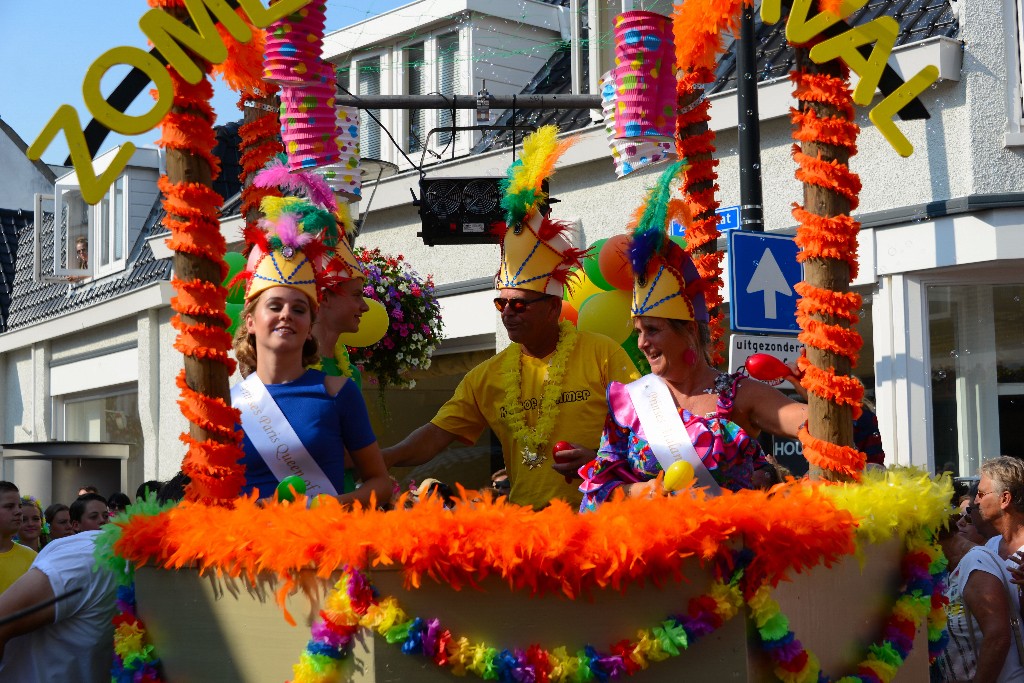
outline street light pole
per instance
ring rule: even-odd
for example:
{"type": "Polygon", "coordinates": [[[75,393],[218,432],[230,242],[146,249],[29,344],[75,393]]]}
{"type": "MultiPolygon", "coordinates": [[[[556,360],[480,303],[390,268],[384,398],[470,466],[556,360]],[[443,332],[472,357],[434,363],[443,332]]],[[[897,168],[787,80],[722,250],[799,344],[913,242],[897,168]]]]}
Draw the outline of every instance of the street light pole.
{"type": "Polygon", "coordinates": [[[758,98],[756,68],[756,53],[753,2],[742,9],[740,38],[736,48],[737,62],[738,143],[740,174],[740,228],[747,231],[764,231],[758,98]]]}

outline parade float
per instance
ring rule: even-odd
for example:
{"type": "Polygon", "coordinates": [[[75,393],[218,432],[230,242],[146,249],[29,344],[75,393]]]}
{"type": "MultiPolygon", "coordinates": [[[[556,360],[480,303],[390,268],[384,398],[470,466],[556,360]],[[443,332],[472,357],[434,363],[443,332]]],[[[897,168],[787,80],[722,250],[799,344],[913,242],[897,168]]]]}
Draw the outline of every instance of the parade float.
{"type": "MultiPolygon", "coordinates": [[[[807,275],[799,308],[811,420],[800,436],[815,478],[709,498],[699,491],[653,500],[614,500],[583,516],[556,501],[540,512],[465,493],[453,511],[432,498],[392,511],[344,508],[333,499],[262,504],[241,496],[240,439],[227,391],[230,374],[225,249],[218,227],[209,74],[216,72],[252,102],[269,103],[280,88],[282,116],[249,106],[243,128],[243,166],[250,175],[278,152],[277,132],[294,170],[325,166],[340,175],[338,193],[358,197],[341,138],[332,124],[333,73],[318,61],[324,6],[315,0],[239,1],[237,9],[215,1],[153,0],[139,23],[163,59],[133,48],[113,48],[90,67],[83,85],[89,110],[103,125],[131,135],[161,125],[167,172],[161,181],[175,268],[177,349],[185,355],[180,406],[190,424],[182,470],[191,478],[184,501],[161,508],[150,500],[110,526],[98,555],[121,575],[112,679],[118,681],[429,681],[465,676],[516,682],[638,680],[920,681],[944,643],[943,583],[945,560],[931,536],[946,521],[950,483],[909,469],[866,476],[850,431],[864,389],[848,373],[861,341],[852,328],[860,303],[848,284],[855,269],[858,180],[845,164],[856,149],[855,105],[871,99],[883,59],[865,59],[856,48],[872,42],[883,58],[891,47],[892,25],[878,21],[823,40],[821,33],[860,6],[855,2],[797,0],[789,12],[787,36],[798,48],[793,154],[806,195],[794,211],[807,275]],[[109,106],[99,94],[99,79],[114,63],[139,67],[155,85],[155,103],[149,113],[131,117],[109,106]],[[861,77],[851,94],[849,68],[861,77]]],[[[670,20],[640,11],[616,19],[623,68],[606,79],[614,97],[611,148],[620,176],[666,153],[666,135],[689,164],[670,216],[688,222],[687,245],[703,277],[720,283],[714,138],[700,85],[710,81],[724,31],[736,33],[741,1],[687,0],[670,20]],[[659,107],[643,99],[659,92],[659,107]]],[[[100,175],[93,170],[76,111],[64,104],[28,151],[36,159],[63,129],[86,201],[98,202],[131,155],[130,143],[100,175]]],[[[902,155],[912,151],[891,117],[935,78],[928,67],[874,107],[870,117],[902,155]]],[[[269,189],[249,186],[242,197],[247,220],[269,189]]],[[[781,21],[781,2],[763,2],[763,21],[781,21]]]]}

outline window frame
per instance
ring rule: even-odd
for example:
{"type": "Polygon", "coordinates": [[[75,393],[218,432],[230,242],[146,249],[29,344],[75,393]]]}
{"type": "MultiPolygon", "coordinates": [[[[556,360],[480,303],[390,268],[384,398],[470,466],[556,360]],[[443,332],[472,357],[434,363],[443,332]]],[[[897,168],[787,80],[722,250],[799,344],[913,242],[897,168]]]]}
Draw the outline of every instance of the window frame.
{"type": "Polygon", "coordinates": [[[1004,140],[1004,147],[1017,147],[1024,146],[1024,0],[1004,0],[1003,16],[1008,26],[1005,32],[1006,40],[1007,94],[1007,124],[1004,140]]]}
{"type": "MultiPolygon", "coordinates": [[[[392,87],[387,76],[389,65],[389,50],[381,49],[365,53],[351,59],[349,64],[350,82],[350,92],[358,96],[365,94],[360,91],[360,76],[362,65],[367,62],[377,60],[378,68],[378,90],[381,95],[391,94],[392,87]]],[[[371,111],[360,107],[360,153],[363,157],[388,161],[393,154],[384,142],[386,138],[384,129],[392,127],[393,121],[392,110],[373,110],[376,117],[380,123],[380,128],[377,132],[378,136],[378,151],[376,156],[371,156],[369,146],[365,143],[364,132],[365,122],[371,120],[368,114],[364,117],[364,113],[371,111]]]]}

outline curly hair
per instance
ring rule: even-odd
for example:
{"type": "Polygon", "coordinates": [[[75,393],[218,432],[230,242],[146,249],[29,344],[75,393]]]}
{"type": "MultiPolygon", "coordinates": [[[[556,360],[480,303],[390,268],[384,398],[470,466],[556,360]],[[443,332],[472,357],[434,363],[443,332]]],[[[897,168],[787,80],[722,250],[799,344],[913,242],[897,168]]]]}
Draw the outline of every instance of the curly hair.
{"type": "Polygon", "coordinates": [[[1024,460],[1004,455],[984,462],[981,466],[980,471],[992,480],[998,492],[1008,491],[1011,495],[1011,503],[1016,512],[1024,512],[1024,460]]]}
{"type": "MultiPolygon", "coordinates": [[[[247,377],[256,370],[257,360],[257,355],[254,335],[248,333],[245,324],[245,318],[253,313],[263,293],[245,302],[233,338],[233,348],[240,372],[243,378],[247,377]]],[[[304,342],[302,352],[302,363],[305,368],[315,364],[320,360],[317,338],[311,337],[304,342]]],[[[316,307],[310,306],[311,326],[316,322],[316,307]]]]}

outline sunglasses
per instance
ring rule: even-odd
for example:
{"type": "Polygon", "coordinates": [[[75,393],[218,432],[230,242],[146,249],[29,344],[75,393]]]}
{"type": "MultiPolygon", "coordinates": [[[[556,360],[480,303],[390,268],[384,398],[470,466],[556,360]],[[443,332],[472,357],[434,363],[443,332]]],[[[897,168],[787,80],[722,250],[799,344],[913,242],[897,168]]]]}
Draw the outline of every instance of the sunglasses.
{"type": "Polygon", "coordinates": [[[507,299],[499,297],[493,300],[496,309],[500,312],[504,312],[506,307],[510,307],[513,313],[521,313],[529,306],[540,301],[547,299],[549,297],[540,297],[528,300],[519,298],[507,299]]]}

